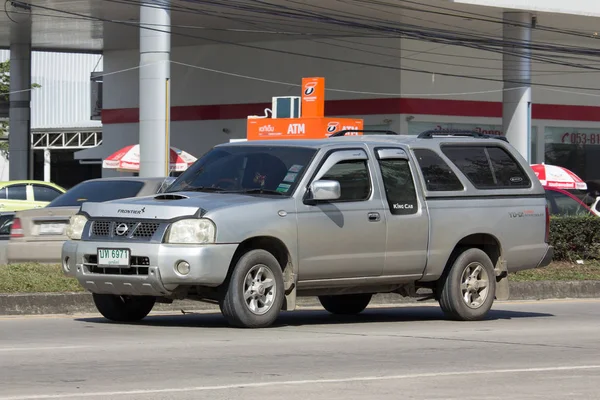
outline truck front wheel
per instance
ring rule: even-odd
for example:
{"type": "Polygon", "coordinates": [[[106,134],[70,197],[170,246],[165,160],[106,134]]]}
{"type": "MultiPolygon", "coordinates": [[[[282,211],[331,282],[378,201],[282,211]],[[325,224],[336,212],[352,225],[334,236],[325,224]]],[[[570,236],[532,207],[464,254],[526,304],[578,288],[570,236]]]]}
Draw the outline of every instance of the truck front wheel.
{"type": "Polygon", "coordinates": [[[358,314],[364,310],[367,307],[371,300],[372,296],[371,294],[351,294],[347,295],[319,296],[319,300],[324,309],[333,314],[350,315],[358,314]]]}
{"type": "Polygon", "coordinates": [[[119,322],[133,322],[141,320],[149,314],[153,308],[156,301],[155,297],[145,296],[124,296],[105,294],[97,294],[93,293],[93,300],[98,311],[106,318],[112,321],[119,322]]]}
{"type": "Polygon", "coordinates": [[[261,328],[270,326],[277,318],[281,310],[284,299],[284,286],[282,270],[276,258],[267,251],[258,249],[247,252],[237,261],[227,285],[226,292],[220,301],[220,310],[231,326],[243,328],[261,328]]]}
{"type": "Polygon", "coordinates": [[[452,319],[464,321],[482,320],[491,308],[495,297],[496,282],[493,264],[488,255],[483,251],[477,248],[471,248],[461,253],[453,263],[445,278],[440,280],[438,289],[440,306],[446,315],[452,319]]]}

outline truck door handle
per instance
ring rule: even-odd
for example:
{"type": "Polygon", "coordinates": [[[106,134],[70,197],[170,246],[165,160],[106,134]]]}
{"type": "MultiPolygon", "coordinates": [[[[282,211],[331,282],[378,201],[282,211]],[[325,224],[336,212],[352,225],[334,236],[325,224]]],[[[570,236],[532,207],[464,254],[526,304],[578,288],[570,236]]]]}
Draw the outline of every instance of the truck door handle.
{"type": "Polygon", "coordinates": [[[369,212],[368,215],[368,220],[371,222],[376,222],[380,220],[380,214],[376,212],[369,212]]]}

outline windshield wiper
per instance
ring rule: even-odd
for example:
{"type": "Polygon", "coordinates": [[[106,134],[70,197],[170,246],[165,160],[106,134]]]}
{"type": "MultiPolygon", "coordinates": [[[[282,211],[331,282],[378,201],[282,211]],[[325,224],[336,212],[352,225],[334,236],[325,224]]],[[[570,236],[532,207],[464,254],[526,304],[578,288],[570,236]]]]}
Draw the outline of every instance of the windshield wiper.
{"type": "Polygon", "coordinates": [[[279,192],[275,190],[264,189],[258,188],[254,188],[252,189],[245,189],[232,191],[228,191],[228,193],[233,193],[254,194],[263,194],[280,195],[284,195],[284,193],[279,192]]]}
{"type": "Polygon", "coordinates": [[[188,191],[191,192],[199,192],[203,191],[210,192],[218,192],[225,191],[225,189],[218,187],[212,187],[198,186],[200,187],[195,187],[185,188],[177,191],[182,192],[188,191]]]}

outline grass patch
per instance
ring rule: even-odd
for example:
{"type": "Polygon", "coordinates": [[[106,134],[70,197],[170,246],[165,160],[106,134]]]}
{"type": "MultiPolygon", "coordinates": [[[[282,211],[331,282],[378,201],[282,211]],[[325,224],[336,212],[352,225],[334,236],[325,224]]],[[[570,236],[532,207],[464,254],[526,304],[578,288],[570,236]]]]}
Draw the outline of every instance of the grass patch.
{"type": "Polygon", "coordinates": [[[586,264],[582,265],[565,262],[555,262],[543,268],[522,271],[509,274],[509,280],[517,282],[530,281],[570,281],[593,280],[600,280],[600,263],[596,262],[586,262],[586,264]]]}
{"type": "Polygon", "coordinates": [[[81,292],[83,289],[76,279],[67,277],[63,274],[61,265],[25,264],[15,264],[13,265],[0,265],[0,293],[46,293],[69,292],[81,292]]]}
{"type": "MultiPolygon", "coordinates": [[[[15,264],[11,265],[0,265],[0,293],[44,293],[77,292],[83,291],[77,280],[65,276],[60,265],[28,264],[15,264]]],[[[600,280],[600,263],[588,263],[581,265],[564,262],[556,262],[544,268],[528,270],[510,274],[509,279],[516,282],[533,281],[557,281],[600,280]]]]}

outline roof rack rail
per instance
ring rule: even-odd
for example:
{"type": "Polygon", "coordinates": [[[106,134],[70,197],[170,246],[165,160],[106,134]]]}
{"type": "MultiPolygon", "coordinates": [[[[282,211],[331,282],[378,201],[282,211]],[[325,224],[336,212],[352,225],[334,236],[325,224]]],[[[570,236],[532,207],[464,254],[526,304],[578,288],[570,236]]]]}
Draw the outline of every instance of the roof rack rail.
{"type": "Polygon", "coordinates": [[[336,132],[329,136],[330,137],[339,137],[344,136],[347,134],[345,133],[353,132],[357,132],[382,133],[388,135],[397,135],[399,134],[395,132],[390,130],[343,130],[336,132]]]}
{"type": "Polygon", "coordinates": [[[483,134],[479,132],[470,130],[462,130],[458,129],[454,130],[450,129],[448,130],[428,130],[421,133],[416,137],[421,138],[429,139],[434,137],[434,135],[441,136],[468,136],[477,138],[490,139],[495,139],[504,141],[508,143],[507,137],[498,135],[483,134]]]}

